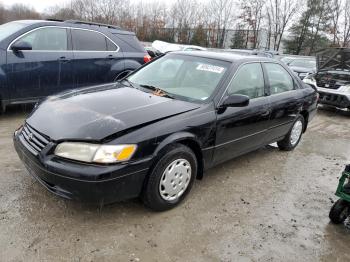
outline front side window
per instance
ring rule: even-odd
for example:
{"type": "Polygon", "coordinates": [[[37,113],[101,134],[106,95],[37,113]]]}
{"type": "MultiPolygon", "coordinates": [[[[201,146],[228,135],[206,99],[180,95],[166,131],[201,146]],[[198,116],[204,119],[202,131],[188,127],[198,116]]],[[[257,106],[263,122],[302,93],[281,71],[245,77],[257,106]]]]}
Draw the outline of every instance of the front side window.
{"type": "Polygon", "coordinates": [[[73,38],[73,49],[79,51],[116,51],[117,47],[107,38],[102,34],[93,31],[74,29],[72,30],[73,38]]]}
{"type": "Polygon", "coordinates": [[[198,101],[198,102],[207,100],[213,93],[229,67],[231,63],[219,60],[190,56],[171,54],[165,56],[156,60],[130,76],[128,80],[138,86],[150,86],[164,90],[169,94],[180,99],[188,101],[198,101]]]}
{"type": "Polygon", "coordinates": [[[270,91],[272,95],[289,91],[294,90],[294,82],[292,77],[291,76],[281,65],[273,63],[265,63],[265,65],[267,76],[269,80],[270,86],[270,91]]]}
{"type": "Polygon", "coordinates": [[[49,28],[44,28],[36,30],[27,34],[20,38],[17,42],[21,41],[29,43],[32,47],[32,50],[41,51],[58,51],[62,50],[63,51],[68,49],[67,34],[67,30],[64,28],[47,27],[49,28]]]}
{"type": "Polygon", "coordinates": [[[236,94],[246,95],[251,99],[260,97],[264,96],[264,78],[262,68],[260,63],[252,63],[241,66],[237,72],[233,79],[230,83],[228,87],[228,91],[227,91],[229,95],[236,94]]]}

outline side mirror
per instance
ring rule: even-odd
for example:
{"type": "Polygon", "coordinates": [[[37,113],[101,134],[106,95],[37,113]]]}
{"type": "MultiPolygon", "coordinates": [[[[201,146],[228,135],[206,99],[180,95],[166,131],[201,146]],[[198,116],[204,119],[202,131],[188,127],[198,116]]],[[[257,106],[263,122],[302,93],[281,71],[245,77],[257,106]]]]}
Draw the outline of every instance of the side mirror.
{"type": "Polygon", "coordinates": [[[235,107],[244,107],[249,105],[249,97],[244,95],[230,95],[225,98],[223,102],[220,106],[220,108],[235,107]]]}
{"type": "Polygon", "coordinates": [[[15,52],[26,50],[32,50],[32,45],[30,43],[23,41],[19,41],[15,43],[11,46],[11,50],[13,50],[15,52]]]}

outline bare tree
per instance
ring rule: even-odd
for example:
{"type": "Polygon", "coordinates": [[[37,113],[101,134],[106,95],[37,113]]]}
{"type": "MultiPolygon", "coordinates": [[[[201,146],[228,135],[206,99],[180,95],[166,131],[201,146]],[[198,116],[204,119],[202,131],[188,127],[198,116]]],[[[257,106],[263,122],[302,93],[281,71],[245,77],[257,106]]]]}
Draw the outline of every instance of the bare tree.
{"type": "Polygon", "coordinates": [[[273,50],[279,50],[282,39],[288,25],[293,17],[296,13],[299,2],[298,0],[269,0],[268,5],[267,12],[269,13],[268,16],[270,19],[271,28],[271,32],[273,40],[273,50]]]}
{"type": "Polygon", "coordinates": [[[223,47],[223,44],[225,39],[224,38],[226,34],[226,30],[231,24],[233,20],[233,15],[232,8],[233,10],[234,1],[232,0],[213,0],[209,2],[209,8],[212,14],[212,18],[215,22],[217,31],[216,37],[216,41],[217,47],[223,47]]]}
{"type": "Polygon", "coordinates": [[[263,9],[265,4],[265,0],[242,0],[241,3],[241,9],[242,11],[241,18],[246,27],[246,46],[247,48],[248,39],[250,36],[250,27],[251,29],[253,34],[251,38],[252,38],[252,42],[253,46],[251,47],[255,48],[259,47],[259,34],[263,17],[263,9]]]}
{"type": "Polygon", "coordinates": [[[339,31],[339,20],[342,14],[342,0],[333,0],[330,4],[330,34],[332,35],[333,41],[333,46],[338,45],[339,45],[339,39],[338,35],[339,31]]]}
{"type": "Polygon", "coordinates": [[[344,15],[343,32],[343,47],[350,47],[350,1],[346,0],[345,0],[344,9],[344,15]]]}

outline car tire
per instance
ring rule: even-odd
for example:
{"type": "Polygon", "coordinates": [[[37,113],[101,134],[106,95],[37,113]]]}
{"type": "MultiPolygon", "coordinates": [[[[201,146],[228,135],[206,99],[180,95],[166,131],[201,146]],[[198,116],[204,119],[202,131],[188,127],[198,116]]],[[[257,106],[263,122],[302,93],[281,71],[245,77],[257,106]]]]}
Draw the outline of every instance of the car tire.
{"type": "Polygon", "coordinates": [[[184,199],[191,189],[197,174],[197,160],[195,155],[189,147],[181,144],[174,144],[161,151],[159,155],[160,155],[146,182],[141,196],[144,205],[156,211],[163,211],[168,210],[176,206],[184,199]]]}
{"type": "Polygon", "coordinates": [[[340,199],[336,201],[332,207],[329,214],[329,217],[332,223],[336,224],[340,224],[344,222],[346,218],[350,215],[350,203],[342,199],[340,199]]]}
{"type": "Polygon", "coordinates": [[[290,151],[294,149],[299,143],[301,139],[305,126],[305,121],[303,117],[304,116],[299,115],[294,122],[290,130],[283,140],[277,142],[279,149],[285,151],[290,151]]]}

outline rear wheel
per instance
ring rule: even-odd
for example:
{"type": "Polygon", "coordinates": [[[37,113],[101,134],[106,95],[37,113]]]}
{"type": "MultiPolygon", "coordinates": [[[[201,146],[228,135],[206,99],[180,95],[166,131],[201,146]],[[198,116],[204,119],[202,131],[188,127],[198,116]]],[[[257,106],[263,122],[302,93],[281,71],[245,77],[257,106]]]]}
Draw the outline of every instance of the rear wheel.
{"type": "Polygon", "coordinates": [[[299,115],[293,124],[293,125],[291,129],[288,133],[283,140],[277,142],[279,149],[286,151],[290,151],[294,149],[298,144],[300,142],[305,125],[305,121],[303,117],[304,116],[299,115]]]}
{"type": "Polygon", "coordinates": [[[170,209],[176,206],[183,200],[190,190],[192,186],[197,173],[197,162],[196,157],[192,150],[186,146],[180,144],[176,144],[171,146],[161,153],[161,157],[158,161],[150,174],[142,194],[142,199],[145,205],[150,208],[157,211],[162,211],[170,209]]]}
{"type": "Polygon", "coordinates": [[[342,199],[340,199],[335,202],[330,211],[329,216],[330,220],[335,224],[339,224],[343,223],[350,213],[349,202],[346,201],[342,199]]]}

